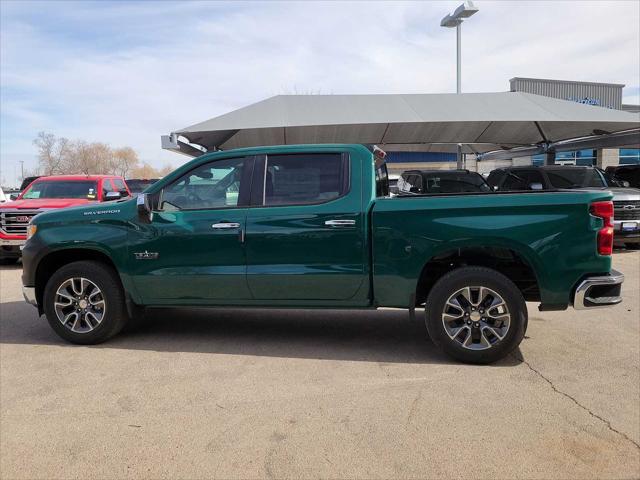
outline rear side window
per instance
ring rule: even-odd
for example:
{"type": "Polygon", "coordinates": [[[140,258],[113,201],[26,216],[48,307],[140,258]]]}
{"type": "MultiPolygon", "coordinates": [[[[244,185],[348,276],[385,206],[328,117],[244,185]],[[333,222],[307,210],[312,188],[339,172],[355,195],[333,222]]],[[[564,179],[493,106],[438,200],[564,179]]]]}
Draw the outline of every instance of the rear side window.
{"type": "Polygon", "coordinates": [[[323,203],[341,197],[348,191],[349,183],[349,170],[348,157],[339,153],[332,154],[300,154],[268,156],[266,160],[263,195],[263,206],[323,203]]]}
{"type": "Polygon", "coordinates": [[[416,174],[404,173],[401,177],[398,182],[398,189],[400,193],[421,193],[423,184],[421,174],[416,174]]]}
{"type": "Polygon", "coordinates": [[[487,183],[491,186],[498,186],[505,175],[505,172],[502,170],[495,170],[491,172],[487,178],[487,183]]]}
{"type": "Polygon", "coordinates": [[[475,173],[457,172],[445,172],[441,173],[433,173],[426,176],[425,179],[426,183],[423,189],[424,193],[453,193],[476,192],[482,192],[489,191],[490,187],[486,183],[481,175],[475,173]]]}
{"type": "Polygon", "coordinates": [[[533,184],[540,184],[544,189],[544,180],[542,174],[536,170],[513,170],[507,172],[505,180],[501,188],[503,190],[534,190],[533,184]]]}
{"type": "Polygon", "coordinates": [[[575,168],[568,167],[563,169],[550,169],[546,172],[552,187],[564,189],[587,187],[602,187],[606,186],[602,177],[595,169],[575,168]]]}

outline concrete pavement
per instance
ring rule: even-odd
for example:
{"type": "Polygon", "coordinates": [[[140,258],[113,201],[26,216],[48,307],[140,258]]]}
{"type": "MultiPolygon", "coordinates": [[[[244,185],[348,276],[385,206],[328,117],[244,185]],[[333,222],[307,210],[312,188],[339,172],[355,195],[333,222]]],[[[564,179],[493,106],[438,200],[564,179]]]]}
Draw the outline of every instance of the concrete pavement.
{"type": "Polygon", "coordinates": [[[5,478],[609,478],[640,478],[640,252],[615,253],[614,266],[626,274],[624,303],[608,310],[540,313],[531,303],[529,329],[518,353],[493,366],[472,366],[452,363],[423,338],[424,330],[410,326],[404,312],[188,310],[168,310],[152,312],[149,325],[96,347],[72,346],[61,341],[32,307],[22,302],[18,267],[1,267],[0,285],[0,477],[5,478]]]}

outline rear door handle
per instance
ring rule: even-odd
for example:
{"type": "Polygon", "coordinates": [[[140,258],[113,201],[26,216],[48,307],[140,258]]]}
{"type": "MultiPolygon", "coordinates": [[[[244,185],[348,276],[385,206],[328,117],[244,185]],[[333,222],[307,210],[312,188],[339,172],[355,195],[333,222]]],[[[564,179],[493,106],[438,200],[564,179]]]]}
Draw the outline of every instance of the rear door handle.
{"type": "Polygon", "coordinates": [[[354,226],[356,222],[355,220],[343,219],[334,219],[332,220],[328,220],[323,223],[327,226],[333,227],[337,227],[354,226]]]}
{"type": "Polygon", "coordinates": [[[235,229],[240,228],[240,223],[222,222],[220,223],[216,223],[211,226],[214,229],[235,229]]]}

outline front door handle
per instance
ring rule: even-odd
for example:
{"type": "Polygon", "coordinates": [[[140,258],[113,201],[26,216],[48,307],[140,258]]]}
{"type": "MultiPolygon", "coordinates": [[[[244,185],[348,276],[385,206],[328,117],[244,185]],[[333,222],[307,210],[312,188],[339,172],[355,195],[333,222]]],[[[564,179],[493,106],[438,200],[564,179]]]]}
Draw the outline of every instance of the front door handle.
{"type": "Polygon", "coordinates": [[[333,227],[337,227],[354,226],[356,222],[355,220],[343,219],[334,219],[332,220],[328,220],[323,223],[327,226],[333,227]]]}
{"type": "Polygon", "coordinates": [[[238,223],[227,222],[223,222],[221,223],[216,223],[211,226],[214,229],[235,229],[240,228],[240,224],[238,223]]]}

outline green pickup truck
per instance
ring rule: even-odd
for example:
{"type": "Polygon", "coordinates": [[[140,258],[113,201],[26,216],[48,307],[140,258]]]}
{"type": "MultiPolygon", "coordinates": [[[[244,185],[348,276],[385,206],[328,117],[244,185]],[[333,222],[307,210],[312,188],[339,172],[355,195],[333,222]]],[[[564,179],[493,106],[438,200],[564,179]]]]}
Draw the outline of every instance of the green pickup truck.
{"type": "Polygon", "coordinates": [[[182,306],[236,306],[262,308],[346,308],[350,309],[403,308],[415,319],[415,309],[424,309],[428,336],[446,353],[464,362],[487,363],[502,358],[520,344],[527,327],[527,301],[538,302],[540,310],[588,309],[620,303],[623,275],[611,270],[613,195],[605,191],[478,192],[390,197],[384,151],[359,145],[306,145],[240,149],[204,154],[154,184],[135,199],[41,213],[29,224],[29,238],[23,250],[23,291],[26,300],[44,313],[55,332],[68,341],[83,344],[101,343],[119,332],[129,319],[141,315],[145,307],[182,306]]]}

